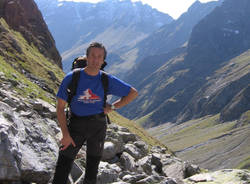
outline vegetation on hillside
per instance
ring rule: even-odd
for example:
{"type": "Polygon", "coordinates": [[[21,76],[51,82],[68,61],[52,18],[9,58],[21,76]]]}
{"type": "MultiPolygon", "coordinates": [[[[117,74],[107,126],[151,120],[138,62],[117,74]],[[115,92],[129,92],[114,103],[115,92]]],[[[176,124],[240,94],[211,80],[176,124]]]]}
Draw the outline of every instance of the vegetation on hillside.
{"type": "Polygon", "coordinates": [[[154,146],[160,146],[166,148],[169,153],[172,153],[172,151],[168,149],[166,145],[162,144],[160,141],[155,138],[154,138],[146,131],[141,127],[135,123],[135,122],[128,119],[122,116],[116,112],[113,112],[109,114],[111,121],[112,122],[123,127],[125,127],[129,129],[130,131],[131,132],[137,135],[145,142],[151,147],[154,146]]]}
{"type": "Polygon", "coordinates": [[[20,33],[10,29],[2,17],[0,20],[1,35],[0,56],[0,70],[4,76],[1,77],[1,82],[4,82],[4,80],[8,80],[12,84],[11,88],[17,92],[17,94],[27,98],[40,98],[51,103],[54,103],[54,97],[61,80],[64,75],[63,71],[55,64],[49,61],[49,59],[44,57],[33,44],[29,44],[23,37],[20,33]]]}
{"type": "Polygon", "coordinates": [[[190,160],[194,163],[199,165],[204,168],[208,169],[223,167],[227,166],[232,168],[250,169],[250,162],[249,158],[250,146],[249,148],[250,140],[249,136],[250,134],[250,110],[243,114],[239,120],[231,121],[222,123],[219,118],[220,114],[212,116],[208,116],[193,120],[177,125],[163,125],[150,129],[149,130],[150,135],[157,138],[175,152],[177,156],[184,160],[190,160]]]}

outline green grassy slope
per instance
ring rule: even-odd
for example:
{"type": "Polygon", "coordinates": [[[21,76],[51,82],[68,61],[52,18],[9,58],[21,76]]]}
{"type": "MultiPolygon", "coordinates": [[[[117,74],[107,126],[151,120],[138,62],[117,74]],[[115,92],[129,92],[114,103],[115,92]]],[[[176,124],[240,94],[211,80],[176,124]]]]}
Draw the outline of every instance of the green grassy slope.
{"type": "Polygon", "coordinates": [[[242,115],[241,119],[230,122],[220,123],[218,114],[214,116],[207,116],[202,118],[189,121],[179,125],[163,125],[148,130],[153,137],[156,137],[176,153],[177,156],[184,160],[189,160],[196,164],[197,164],[204,168],[211,170],[225,168],[239,168],[250,169],[250,162],[249,158],[250,154],[250,117],[250,111],[248,111],[242,115]]]}
{"type": "Polygon", "coordinates": [[[55,64],[54,64],[42,55],[34,45],[30,45],[23,37],[20,33],[13,30],[9,28],[5,21],[1,17],[0,22],[1,29],[0,62],[0,68],[1,76],[0,81],[3,83],[8,81],[12,84],[8,90],[15,90],[17,94],[27,98],[40,98],[45,100],[51,103],[54,103],[54,97],[61,80],[64,75],[63,71],[55,64]]]}
{"type": "Polygon", "coordinates": [[[130,131],[131,132],[137,135],[145,142],[150,146],[148,147],[157,146],[165,147],[169,153],[172,153],[172,151],[168,149],[166,145],[162,144],[160,141],[153,137],[146,131],[141,127],[138,125],[133,121],[126,118],[122,116],[118,113],[117,112],[113,112],[109,114],[110,120],[111,118],[112,123],[114,123],[121,126],[128,128],[130,131]]]}

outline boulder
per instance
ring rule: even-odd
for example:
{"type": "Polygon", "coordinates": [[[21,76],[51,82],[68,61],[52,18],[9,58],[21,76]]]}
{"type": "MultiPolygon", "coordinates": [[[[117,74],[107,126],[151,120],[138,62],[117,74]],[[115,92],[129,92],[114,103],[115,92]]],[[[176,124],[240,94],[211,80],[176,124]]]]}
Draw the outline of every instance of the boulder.
{"type": "Polygon", "coordinates": [[[194,184],[200,182],[202,182],[202,184],[217,183],[225,183],[242,184],[246,184],[250,183],[250,171],[248,170],[230,169],[223,169],[225,170],[220,170],[213,172],[209,172],[205,173],[197,174],[186,179],[183,181],[187,184],[194,184]]]}
{"type": "MultiPolygon", "coordinates": [[[[0,166],[0,181],[11,180],[15,181],[21,180],[27,182],[33,182],[41,184],[46,183],[50,180],[54,168],[57,155],[58,148],[56,140],[54,138],[54,133],[51,129],[47,124],[45,119],[42,119],[38,117],[28,119],[22,116],[18,113],[12,111],[10,106],[0,101],[0,133],[1,137],[0,148],[1,146],[0,153],[2,160],[0,166]]],[[[56,127],[56,122],[54,122],[54,123],[56,127]]]]}

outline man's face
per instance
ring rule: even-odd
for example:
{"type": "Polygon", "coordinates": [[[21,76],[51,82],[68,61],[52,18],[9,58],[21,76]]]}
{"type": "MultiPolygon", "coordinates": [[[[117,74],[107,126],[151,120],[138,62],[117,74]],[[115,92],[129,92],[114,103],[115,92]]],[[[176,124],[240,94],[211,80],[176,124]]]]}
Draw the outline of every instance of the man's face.
{"type": "Polygon", "coordinates": [[[102,65],[104,62],[104,49],[100,48],[96,48],[94,47],[92,48],[91,48],[88,57],[87,55],[88,66],[89,68],[96,69],[100,69],[102,65]]]}

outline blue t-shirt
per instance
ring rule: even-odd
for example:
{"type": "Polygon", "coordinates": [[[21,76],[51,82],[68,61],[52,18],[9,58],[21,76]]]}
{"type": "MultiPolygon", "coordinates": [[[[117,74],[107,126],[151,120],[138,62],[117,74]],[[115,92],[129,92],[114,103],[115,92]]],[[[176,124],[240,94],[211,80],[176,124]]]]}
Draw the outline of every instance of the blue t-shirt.
{"type": "MultiPolygon", "coordinates": [[[[80,76],[77,87],[76,94],[72,99],[70,106],[73,113],[79,116],[84,116],[96,114],[103,112],[104,92],[103,86],[101,80],[101,72],[95,76],[91,76],[86,73],[83,69],[80,70],[80,76]]],[[[108,79],[109,83],[108,90],[108,94],[118,96],[118,97],[127,96],[130,91],[131,87],[130,85],[113,76],[108,73],[108,79]]],[[[67,87],[72,80],[73,72],[71,72],[66,75],[61,84],[58,91],[57,97],[67,101],[68,96],[67,91],[67,87]]]]}

